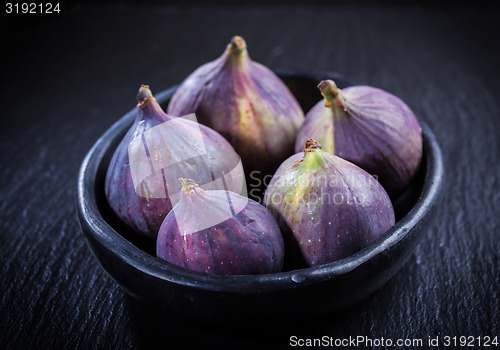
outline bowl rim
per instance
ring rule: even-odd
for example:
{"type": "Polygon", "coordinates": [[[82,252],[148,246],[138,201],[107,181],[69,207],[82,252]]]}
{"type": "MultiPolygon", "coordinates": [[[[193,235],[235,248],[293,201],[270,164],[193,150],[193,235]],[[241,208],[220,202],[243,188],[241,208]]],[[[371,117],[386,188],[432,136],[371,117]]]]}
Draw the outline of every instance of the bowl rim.
{"type": "MultiPolygon", "coordinates": [[[[115,230],[100,213],[96,199],[95,179],[104,155],[112,140],[127,127],[137,111],[133,108],[112,125],[94,144],[82,161],[77,180],[77,212],[85,239],[89,241],[88,235],[117,259],[150,277],[165,282],[208,291],[230,293],[249,293],[278,290],[336,278],[342,276],[359,267],[404,239],[436,202],[441,189],[444,170],[442,155],[439,145],[433,133],[426,123],[419,121],[422,131],[424,151],[426,158],[426,169],[423,186],[419,197],[412,209],[378,240],[358,252],[343,259],[323,265],[282,272],[256,275],[232,275],[228,276],[212,275],[191,271],[161,260],[147,253],[134,245],[115,230]]],[[[175,85],[154,95],[159,102],[165,101],[174,93],[179,85],[175,85]]],[[[315,78],[317,74],[285,70],[279,70],[281,75],[315,78]]],[[[322,77],[333,75],[323,72],[322,77]]]]}

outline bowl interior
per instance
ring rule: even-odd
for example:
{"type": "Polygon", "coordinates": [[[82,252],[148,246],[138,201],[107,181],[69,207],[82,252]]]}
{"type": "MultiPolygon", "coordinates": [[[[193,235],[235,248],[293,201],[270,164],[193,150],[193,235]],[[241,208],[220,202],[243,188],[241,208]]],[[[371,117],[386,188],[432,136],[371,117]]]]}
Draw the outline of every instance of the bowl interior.
{"type": "MultiPolygon", "coordinates": [[[[80,217],[98,237],[102,245],[118,256],[126,255],[128,259],[136,259],[133,263],[137,268],[154,277],[171,281],[178,277],[178,282],[202,286],[208,289],[221,289],[228,290],[241,288],[242,280],[253,289],[260,291],[264,288],[282,288],[291,282],[312,283],[316,280],[338,276],[350,271],[398,242],[426,213],[435,201],[440,185],[440,181],[436,182],[442,175],[442,168],[435,170],[441,161],[439,149],[430,130],[423,124],[424,144],[424,156],[419,170],[407,191],[393,201],[396,214],[396,225],[372,245],[347,258],[331,263],[316,267],[264,275],[238,276],[211,276],[186,270],[155,258],[155,240],[140,238],[114,214],[107,202],[104,192],[104,183],[107,167],[114,151],[135,118],[135,109],[127,113],[104,134],[87,156],[86,167],[82,166],[79,184],[80,217]],[[93,214],[92,220],[88,220],[86,212],[82,208],[86,201],[94,201],[97,209],[93,214]],[[93,199],[81,198],[87,189],[93,199]],[[95,168],[93,172],[89,170],[92,161],[95,168]]],[[[315,87],[321,79],[334,79],[340,88],[351,84],[336,74],[318,74],[276,71],[296,97],[305,113],[322,98],[315,87]]],[[[154,95],[165,110],[177,86],[154,95]]]]}

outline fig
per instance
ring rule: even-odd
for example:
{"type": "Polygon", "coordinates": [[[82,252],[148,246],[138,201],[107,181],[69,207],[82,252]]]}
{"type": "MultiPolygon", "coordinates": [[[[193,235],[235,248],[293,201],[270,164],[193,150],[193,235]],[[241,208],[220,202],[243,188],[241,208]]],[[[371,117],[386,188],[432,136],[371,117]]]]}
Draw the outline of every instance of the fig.
{"type": "Polygon", "coordinates": [[[306,142],[303,152],[293,155],[282,164],[273,177],[266,191],[264,198],[265,205],[276,219],[284,236],[287,255],[287,265],[297,267],[303,265],[316,266],[344,258],[371,244],[395,224],[395,215],[389,196],[379,182],[364,170],[350,162],[323,150],[317,141],[311,139],[306,142]]]}
{"type": "Polygon", "coordinates": [[[181,115],[195,113],[199,121],[221,133],[233,146],[242,159],[244,167],[248,174],[254,170],[266,174],[273,174],[282,161],[294,153],[294,144],[297,132],[304,119],[304,114],[296,99],[279,77],[266,67],[250,59],[243,37],[235,36],[219,58],[198,68],[185,79],[170,101],[167,112],[172,115],[181,115]]]}
{"type": "Polygon", "coordinates": [[[193,120],[193,116],[173,117],[166,114],[158,103],[147,85],[142,85],[137,96],[138,101],[136,118],[114,153],[108,167],[105,180],[105,193],[110,206],[117,216],[142,237],[156,238],[159,229],[165,217],[179,199],[180,186],[177,179],[182,176],[190,176],[208,189],[228,189],[238,193],[246,193],[245,177],[240,159],[228,141],[217,132],[193,120]]]}
{"type": "Polygon", "coordinates": [[[319,102],[307,113],[305,121],[299,130],[296,142],[295,151],[300,152],[305,142],[310,138],[314,138],[323,145],[323,150],[332,153],[361,167],[371,174],[376,176],[391,197],[401,194],[408,185],[419,168],[422,156],[422,135],[420,126],[412,110],[399,98],[383,90],[369,86],[355,86],[339,89],[332,80],[323,80],[318,86],[325,100],[319,102]]]}
{"type": "Polygon", "coordinates": [[[184,268],[199,272],[221,275],[248,274],[259,274],[277,272],[281,270],[284,258],[284,242],[276,221],[266,208],[253,200],[229,191],[219,190],[203,190],[191,179],[185,179],[181,178],[182,188],[181,198],[164,220],[159,231],[157,242],[157,256],[161,259],[184,268]]]}

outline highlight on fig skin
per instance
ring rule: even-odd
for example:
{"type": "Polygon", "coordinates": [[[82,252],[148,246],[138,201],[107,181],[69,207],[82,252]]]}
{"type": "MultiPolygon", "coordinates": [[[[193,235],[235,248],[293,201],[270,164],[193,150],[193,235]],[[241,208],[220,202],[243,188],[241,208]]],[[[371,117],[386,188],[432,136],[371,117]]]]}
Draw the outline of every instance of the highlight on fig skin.
{"type": "Polygon", "coordinates": [[[254,61],[250,57],[245,40],[239,36],[233,36],[220,57],[199,67],[185,79],[170,101],[168,108],[168,113],[177,116],[195,113],[199,121],[219,132],[231,143],[241,158],[247,175],[257,170],[263,176],[274,172],[282,161],[292,154],[297,132],[304,119],[304,114],[299,104],[288,88],[278,76],[266,67],[254,61]]]}
{"type": "Polygon", "coordinates": [[[376,175],[381,183],[392,198],[397,197],[407,188],[417,171],[420,165],[423,150],[421,129],[415,116],[409,107],[398,97],[380,89],[369,86],[353,86],[341,89],[331,80],[323,80],[318,84],[318,88],[323,97],[323,101],[318,102],[307,114],[305,120],[298,133],[295,145],[296,152],[301,151],[305,141],[312,137],[324,145],[323,150],[339,156],[359,166],[371,174],[376,175]]]}
{"type": "Polygon", "coordinates": [[[266,190],[264,201],[265,205],[276,219],[284,236],[287,255],[287,267],[300,268],[320,265],[341,259],[353,254],[376,240],[395,224],[395,216],[391,201],[383,187],[369,174],[359,167],[341,158],[322,150],[320,144],[313,139],[309,139],[304,146],[304,151],[291,156],[278,169],[266,190]]]}

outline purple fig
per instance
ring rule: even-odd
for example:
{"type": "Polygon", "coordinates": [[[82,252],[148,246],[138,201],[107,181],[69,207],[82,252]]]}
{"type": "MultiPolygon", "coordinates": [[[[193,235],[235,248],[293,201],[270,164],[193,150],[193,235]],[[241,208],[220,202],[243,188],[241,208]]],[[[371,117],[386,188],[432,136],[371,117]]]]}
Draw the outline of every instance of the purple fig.
{"type": "Polygon", "coordinates": [[[410,182],[418,169],[422,156],[422,136],[419,124],[411,109],[399,98],[383,90],[368,86],[355,86],[339,89],[332,80],[326,80],[319,83],[318,87],[324,97],[324,101],[320,101],[307,113],[306,118],[298,134],[295,148],[296,152],[300,152],[305,142],[310,138],[316,138],[323,146],[323,150],[332,153],[349,161],[361,167],[372,175],[376,175],[389,194],[393,197],[403,192],[410,182]]]}
{"type": "Polygon", "coordinates": [[[252,200],[229,191],[217,190],[202,190],[192,179],[180,179],[182,186],[181,199],[166,217],[159,231],[157,242],[157,256],[161,259],[171,263],[194,271],[220,275],[249,274],[257,274],[279,272],[282,268],[284,256],[284,245],[282,236],[275,220],[265,207],[252,200]]]}
{"type": "Polygon", "coordinates": [[[155,238],[163,220],[179,199],[180,186],[177,179],[183,176],[189,176],[210,189],[227,189],[240,193],[246,193],[246,185],[241,161],[230,144],[217,132],[186,117],[173,117],[166,114],[153,96],[148,86],[142,85],[137,96],[138,102],[136,119],[117,148],[110,162],[105,179],[105,192],[111,208],[123,221],[140,234],[155,238]]]}
{"type": "Polygon", "coordinates": [[[277,220],[285,238],[287,255],[295,265],[302,262],[310,266],[316,266],[347,257],[372,243],[395,224],[395,215],[391,202],[385,190],[376,179],[359,167],[341,158],[321,150],[321,146],[315,140],[311,139],[306,142],[303,152],[293,155],[282,164],[273,177],[265,193],[264,202],[266,206],[277,220]]]}
{"type": "Polygon", "coordinates": [[[248,54],[246,44],[243,38],[234,36],[221,57],[200,67],[187,77],[174,95],[168,107],[168,113],[172,115],[182,115],[194,113],[200,122],[220,132],[233,146],[242,159],[245,170],[249,173],[255,170],[271,175],[282,162],[293,153],[294,144],[297,132],[304,119],[304,113],[295,98],[278,76],[264,66],[251,60],[248,54]]]}

